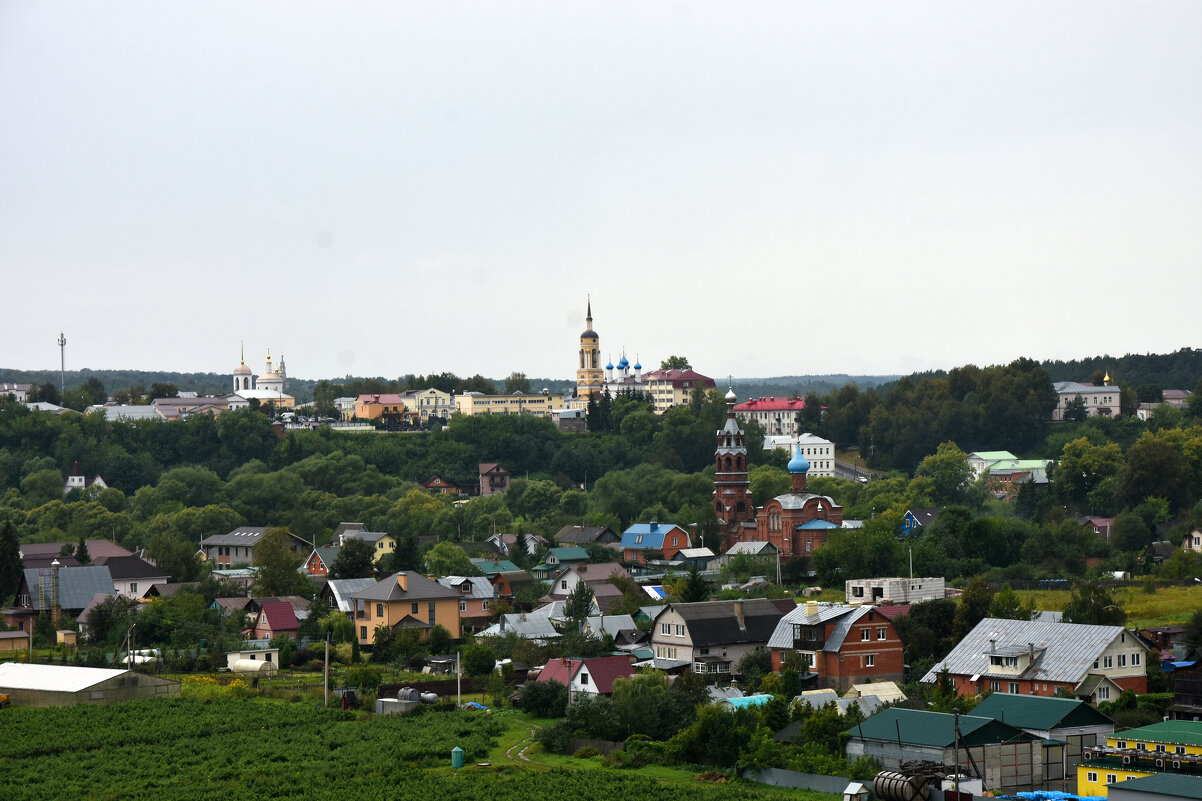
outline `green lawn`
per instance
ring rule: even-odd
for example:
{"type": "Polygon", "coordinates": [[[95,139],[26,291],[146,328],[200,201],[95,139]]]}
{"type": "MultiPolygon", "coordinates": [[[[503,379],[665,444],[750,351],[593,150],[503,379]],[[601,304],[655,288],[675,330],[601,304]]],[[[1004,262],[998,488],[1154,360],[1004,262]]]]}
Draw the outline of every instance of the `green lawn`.
{"type": "MultiPolygon", "coordinates": [[[[1184,624],[1202,605],[1202,585],[1191,587],[1161,587],[1151,595],[1139,587],[1119,588],[1115,594],[1115,600],[1127,611],[1127,627],[1140,627],[1177,624],[1184,624]]],[[[1069,601],[1071,593],[1067,590],[1018,591],[1019,596],[1025,601],[1032,600],[1038,610],[1062,611],[1069,601]]]]}

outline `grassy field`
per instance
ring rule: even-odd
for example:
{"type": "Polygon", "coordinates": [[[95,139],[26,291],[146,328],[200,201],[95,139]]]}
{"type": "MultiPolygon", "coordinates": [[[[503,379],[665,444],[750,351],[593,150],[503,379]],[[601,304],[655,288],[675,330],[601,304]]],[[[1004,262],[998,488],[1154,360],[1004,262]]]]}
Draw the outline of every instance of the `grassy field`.
{"type": "MultiPolygon", "coordinates": [[[[1197,611],[1202,608],[1202,585],[1191,587],[1160,587],[1153,593],[1148,593],[1141,587],[1118,588],[1115,593],[1116,602],[1128,612],[1127,626],[1140,627],[1179,624],[1185,623],[1197,611]]],[[[1061,612],[1069,601],[1071,593],[1067,590],[1036,590],[1017,592],[1024,601],[1033,600],[1037,609],[1061,612]]]]}

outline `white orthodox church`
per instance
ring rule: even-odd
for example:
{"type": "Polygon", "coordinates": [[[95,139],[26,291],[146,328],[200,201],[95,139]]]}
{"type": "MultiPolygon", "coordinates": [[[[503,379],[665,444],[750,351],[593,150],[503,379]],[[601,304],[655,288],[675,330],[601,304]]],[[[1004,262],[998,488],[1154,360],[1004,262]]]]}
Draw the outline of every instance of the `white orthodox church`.
{"type": "Polygon", "coordinates": [[[291,408],[295,406],[295,398],[285,392],[286,368],[282,353],[277,367],[273,368],[271,355],[268,350],[265,372],[256,377],[250,367],[247,366],[243,357],[239,365],[234,368],[232,375],[233,382],[230,408],[236,408],[242,405],[249,405],[250,400],[257,400],[261,403],[272,402],[275,406],[291,408]],[[235,396],[246,402],[241,404],[235,400],[235,396]]]}

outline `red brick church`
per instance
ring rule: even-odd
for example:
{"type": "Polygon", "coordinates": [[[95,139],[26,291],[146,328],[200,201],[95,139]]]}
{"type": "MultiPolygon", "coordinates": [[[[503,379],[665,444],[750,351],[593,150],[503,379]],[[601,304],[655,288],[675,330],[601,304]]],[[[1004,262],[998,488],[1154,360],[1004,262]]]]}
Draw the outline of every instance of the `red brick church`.
{"type": "Polygon", "coordinates": [[[750,489],[744,432],[739,428],[734,409],[736,398],[732,390],[726,394],[727,418],[723,429],[717,432],[716,466],[714,508],[723,535],[722,550],[726,551],[737,542],[769,541],[778,549],[782,558],[807,557],[824,544],[830,531],[842,527],[843,511],[829,496],[811,494],[807,489],[807,475],[810,465],[797,446],[788,467],[792,480],[791,492],[777,496],[758,509],[753,504],[750,489]]]}

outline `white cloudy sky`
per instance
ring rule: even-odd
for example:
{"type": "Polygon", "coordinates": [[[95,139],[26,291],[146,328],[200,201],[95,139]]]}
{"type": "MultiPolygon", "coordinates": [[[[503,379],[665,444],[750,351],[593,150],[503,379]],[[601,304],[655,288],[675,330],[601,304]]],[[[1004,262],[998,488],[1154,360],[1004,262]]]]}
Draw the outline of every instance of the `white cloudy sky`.
{"type": "Polygon", "coordinates": [[[893,373],[936,367],[1198,347],[1202,250],[1202,2],[598,2],[13,2],[0,2],[0,368],[56,367],[58,332],[68,336],[68,367],[228,371],[243,339],[255,367],[268,347],[287,356],[290,375],[308,378],[441,372],[570,377],[589,293],[605,357],[625,347],[648,365],[680,352],[708,375],[762,376],[799,373],[893,373]]]}

